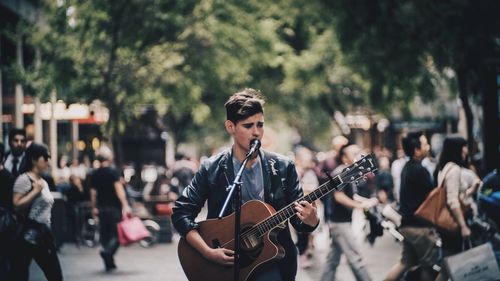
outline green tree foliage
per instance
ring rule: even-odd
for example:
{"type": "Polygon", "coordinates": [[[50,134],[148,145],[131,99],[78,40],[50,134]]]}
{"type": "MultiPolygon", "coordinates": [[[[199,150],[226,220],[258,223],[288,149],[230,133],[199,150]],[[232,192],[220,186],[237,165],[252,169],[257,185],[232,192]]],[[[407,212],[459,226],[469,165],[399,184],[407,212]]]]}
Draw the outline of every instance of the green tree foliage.
{"type": "Polygon", "coordinates": [[[326,8],[330,9],[342,49],[350,64],[370,82],[370,96],[372,103],[382,109],[402,101],[403,105],[417,94],[427,101],[434,96],[436,85],[436,77],[431,70],[434,65],[440,71],[448,67],[454,70],[458,87],[458,92],[467,115],[469,136],[472,136],[472,114],[467,98],[481,93],[480,76],[485,60],[499,54],[500,20],[498,16],[500,9],[500,2],[492,0],[478,1],[465,0],[449,1],[376,1],[360,0],[352,1],[342,0],[340,1],[323,1],[326,8]]]}
{"type": "Polygon", "coordinates": [[[34,87],[40,89],[43,82],[48,90],[53,87],[59,88],[59,95],[70,101],[100,99],[110,110],[110,119],[104,133],[113,140],[120,156],[120,139],[126,127],[148,108],[153,107],[163,121],[164,127],[177,142],[195,141],[202,146],[214,147],[228,139],[222,131],[225,114],[223,104],[229,95],[246,87],[260,88],[267,98],[267,119],[286,123],[299,131],[304,142],[315,143],[322,138],[329,138],[332,115],[336,110],[347,111],[355,105],[367,106],[367,82],[350,68],[339,47],[337,36],[331,21],[331,13],[318,1],[235,1],[203,0],[179,1],[167,0],[97,1],[97,0],[45,1],[44,15],[47,19],[45,28],[31,33],[32,44],[41,49],[41,65],[32,71],[34,87]]]}
{"type": "MultiPolygon", "coordinates": [[[[63,87],[66,99],[90,101],[96,99],[101,99],[110,111],[110,120],[107,126],[106,134],[117,146],[118,156],[122,155],[120,138],[127,121],[134,117],[136,105],[149,103],[164,104],[168,96],[159,91],[151,90],[147,83],[152,81],[148,77],[175,76],[176,68],[179,61],[175,48],[163,49],[161,66],[157,64],[154,57],[158,50],[157,46],[174,41],[183,28],[185,14],[189,14],[192,8],[192,3],[185,1],[178,3],[171,1],[60,1],[56,3],[47,0],[44,15],[49,19],[47,27],[33,34],[32,38],[38,38],[34,45],[41,48],[45,63],[40,69],[49,68],[57,71],[45,73],[50,77],[50,81],[59,88],[63,87]],[[66,83],[68,76],[71,83],[66,83]]],[[[167,83],[175,79],[166,79],[167,83]]]]}

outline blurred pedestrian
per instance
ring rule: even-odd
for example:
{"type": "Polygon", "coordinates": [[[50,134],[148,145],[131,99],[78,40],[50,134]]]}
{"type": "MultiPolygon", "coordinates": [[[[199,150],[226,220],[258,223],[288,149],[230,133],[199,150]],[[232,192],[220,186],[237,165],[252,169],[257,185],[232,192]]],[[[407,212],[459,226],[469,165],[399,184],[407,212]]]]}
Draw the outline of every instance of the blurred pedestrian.
{"type": "Polygon", "coordinates": [[[64,193],[67,199],[67,202],[73,205],[80,202],[89,200],[90,196],[88,192],[89,191],[84,188],[82,181],[78,176],[72,175],[69,178],[69,187],[64,193]]]}
{"type": "MultiPolygon", "coordinates": [[[[6,216],[2,219],[12,218],[13,212],[13,205],[12,201],[13,193],[13,178],[10,172],[4,168],[3,164],[0,162],[0,216],[6,216]]],[[[12,244],[13,233],[8,230],[6,225],[1,225],[6,229],[2,229],[0,233],[0,249],[3,249],[0,252],[0,281],[7,281],[8,276],[10,269],[11,264],[12,244]]],[[[4,148],[3,143],[0,143],[0,159],[3,159],[4,155],[4,148]]]]}
{"type": "Polygon", "coordinates": [[[150,185],[145,188],[143,193],[145,202],[150,201],[154,204],[148,204],[152,207],[151,210],[154,215],[165,215],[170,216],[172,213],[173,202],[177,199],[179,195],[178,188],[171,184],[171,180],[169,179],[167,175],[161,174],[154,183],[150,185]]]}
{"type": "Polygon", "coordinates": [[[459,232],[455,233],[440,233],[443,237],[443,248],[446,254],[453,254],[462,251],[462,240],[470,236],[471,232],[466,222],[466,216],[461,207],[461,203],[465,202],[466,197],[470,197],[477,189],[475,182],[480,181],[478,177],[470,170],[464,167],[467,162],[468,152],[467,143],[465,139],[461,137],[450,136],[445,138],[443,144],[443,148],[435,173],[435,178],[440,182],[444,182],[443,186],[446,190],[447,200],[447,204],[452,214],[453,218],[460,228],[459,232]]]}
{"type": "Polygon", "coordinates": [[[427,169],[431,176],[432,181],[436,183],[436,179],[434,177],[434,172],[436,168],[437,164],[437,161],[433,155],[431,154],[432,150],[431,148],[429,151],[429,153],[421,162],[423,167],[427,169]]]}
{"type": "Polygon", "coordinates": [[[392,175],[390,173],[390,164],[388,156],[382,156],[378,158],[378,164],[379,170],[376,175],[376,187],[377,197],[381,204],[386,204],[394,201],[394,196],[393,187],[394,187],[392,175]]]}
{"type": "Polygon", "coordinates": [[[15,179],[19,175],[21,170],[22,170],[25,163],[25,152],[27,139],[26,138],[26,131],[23,129],[19,129],[13,128],[9,133],[9,139],[8,137],[9,142],[10,150],[5,156],[4,166],[12,175],[15,179]]]}
{"type": "Polygon", "coordinates": [[[62,193],[66,196],[65,204],[66,216],[68,222],[67,225],[68,230],[73,236],[76,240],[78,238],[81,230],[81,225],[79,225],[82,216],[81,211],[80,203],[88,201],[90,197],[88,190],[84,188],[82,181],[78,176],[72,175],[69,178],[69,183],[68,188],[64,189],[62,193]]]}
{"type": "Polygon", "coordinates": [[[405,153],[403,149],[398,149],[396,153],[396,159],[392,162],[391,167],[391,174],[393,178],[394,187],[393,192],[395,200],[399,203],[400,199],[400,193],[401,173],[403,168],[408,160],[407,156],[405,156],[405,153]]]}
{"type": "Polygon", "coordinates": [[[414,213],[426,198],[434,186],[431,180],[431,176],[427,170],[421,165],[421,161],[425,158],[429,150],[427,139],[420,131],[413,133],[409,133],[402,141],[402,145],[405,153],[409,158],[402,170],[401,175],[400,206],[399,210],[402,216],[401,226],[399,232],[404,236],[402,255],[401,260],[395,265],[391,269],[384,280],[388,281],[397,280],[406,272],[411,268],[415,266],[420,266],[420,280],[433,280],[435,275],[431,268],[438,262],[437,234],[432,226],[415,218],[414,213]]]}
{"type": "Polygon", "coordinates": [[[480,195],[479,197],[481,202],[480,207],[481,212],[485,214],[494,221],[497,226],[500,225],[500,207],[497,200],[493,199],[500,191],[500,155],[497,155],[496,168],[486,175],[483,180],[483,185],[481,186],[480,195]]]}
{"type": "Polygon", "coordinates": [[[121,220],[123,215],[127,216],[131,214],[131,209],[127,200],[125,189],[121,182],[119,173],[112,167],[113,161],[113,155],[110,149],[106,146],[102,146],[97,153],[97,159],[100,163],[98,168],[91,174],[90,185],[92,210],[94,217],[98,215],[99,221],[100,241],[102,249],[100,253],[104,263],[106,272],[116,269],[116,265],[114,260],[114,256],[120,245],[118,238],[117,225],[121,220]]]}
{"type": "Polygon", "coordinates": [[[90,168],[90,162],[89,157],[88,155],[84,155],[80,157],[80,161],[79,159],[73,159],[73,160],[70,167],[70,171],[71,175],[74,175],[78,177],[83,181],[85,181],[90,168]]]}
{"type": "Polygon", "coordinates": [[[172,185],[167,175],[160,174],[154,183],[144,188],[143,194],[145,199],[143,200],[148,201],[155,197],[164,196],[168,200],[175,201],[179,195],[179,191],[177,187],[172,185]]]}
{"type": "MultiPolygon", "coordinates": [[[[332,140],[331,146],[331,150],[327,152],[323,153],[319,152],[317,157],[319,161],[319,164],[315,166],[315,170],[319,185],[321,185],[329,181],[327,174],[331,174],[337,166],[341,164],[337,162],[338,157],[338,153],[341,148],[348,143],[348,139],[343,136],[335,136],[332,140]]],[[[325,196],[320,199],[323,205],[323,215],[325,219],[324,223],[331,219],[332,214],[331,213],[332,209],[331,207],[333,198],[330,196],[325,196]]]]}
{"type": "Polygon", "coordinates": [[[184,154],[179,153],[175,156],[176,160],[172,169],[173,173],[173,177],[177,178],[179,182],[178,186],[179,188],[179,192],[182,193],[182,191],[191,181],[197,169],[197,164],[184,154]]]}
{"type": "Polygon", "coordinates": [[[496,168],[494,169],[486,175],[483,179],[483,184],[481,188],[481,193],[487,196],[491,195],[491,193],[500,191],[500,154],[496,162],[496,168]]]}
{"type": "MultiPolygon", "coordinates": [[[[2,163],[0,163],[0,207],[4,208],[8,210],[13,210],[12,197],[13,193],[12,189],[14,180],[12,174],[6,169],[2,163]]],[[[0,159],[3,159],[5,153],[3,143],[0,142],[0,159]]]]}
{"type": "Polygon", "coordinates": [[[21,213],[26,214],[23,224],[23,230],[15,246],[16,247],[12,266],[12,276],[11,280],[22,281],[27,281],[29,278],[29,266],[33,258],[46,275],[47,280],[52,281],[63,280],[61,268],[53,236],[51,230],[51,215],[54,199],[49,189],[48,183],[42,178],[42,174],[48,170],[50,157],[48,149],[44,144],[33,143],[26,149],[25,156],[26,163],[25,172],[19,175],[15,182],[13,192],[13,206],[21,213]]]}
{"type": "Polygon", "coordinates": [[[62,192],[66,189],[70,188],[69,183],[70,185],[70,180],[71,172],[70,168],[68,166],[68,156],[64,154],[63,154],[58,157],[57,166],[56,170],[55,168],[54,179],[55,183],[57,187],[57,190],[62,192]]]}
{"type": "MultiPolygon", "coordinates": [[[[361,196],[354,196],[356,192],[354,184],[349,183],[341,190],[333,192],[332,216],[330,225],[331,243],[331,247],[321,279],[323,281],[335,280],[337,267],[339,266],[342,254],[345,254],[348,263],[357,281],[362,281],[371,280],[366,265],[363,260],[356,239],[352,239],[354,235],[351,224],[352,220],[352,210],[355,208],[363,209],[375,206],[379,202],[374,198],[364,198],[361,196]]],[[[339,152],[338,156],[338,160],[341,164],[334,170],[332,176],[336,176],[342,172],[346,167],[354,163],[355,158],[360,154],[360,149],[357,145],[351,144],[342,147],[339,152]]]]}
{"type": "MultiPolygon", "coordinates": [[[[314,171],[315,163],[314,155],[312,151],[305,147],[298,147],[295,152],[295,161],[297,172],[304,194],[306,195],[314,191],[318,186],[318,179],[314,171]]],[[[297,243],[296,243],[299,253],[299,265],[303,268],[307,268],[311,267],[313,263],[311,259],[312,258],[314,245],[313,241],[314,237],[312,233],[305,233],[297,232],[297,243]]]]}
{"type": "Polygon", "coordinates": [[[127,194],[128,199],[129,198],[134,202],[142,202],[144,201],[143,192],[144,187],[139,175],[135,174],[133,174],[128,182],[125,186],[127,194]]]}

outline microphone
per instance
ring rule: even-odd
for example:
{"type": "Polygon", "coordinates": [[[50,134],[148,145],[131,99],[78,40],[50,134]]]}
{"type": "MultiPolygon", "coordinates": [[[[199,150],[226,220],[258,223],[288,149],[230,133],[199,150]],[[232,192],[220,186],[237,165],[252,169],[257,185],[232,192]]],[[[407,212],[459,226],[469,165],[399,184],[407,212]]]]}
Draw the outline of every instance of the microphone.
{"type": "Polygon", "coordinates": [[[250,143],[250,149],[248,153],[247,152],[247,157],[254,154],[254,153],[260,149],[261,144],[260,140],[256,139],[252,139],[250,143]]]}

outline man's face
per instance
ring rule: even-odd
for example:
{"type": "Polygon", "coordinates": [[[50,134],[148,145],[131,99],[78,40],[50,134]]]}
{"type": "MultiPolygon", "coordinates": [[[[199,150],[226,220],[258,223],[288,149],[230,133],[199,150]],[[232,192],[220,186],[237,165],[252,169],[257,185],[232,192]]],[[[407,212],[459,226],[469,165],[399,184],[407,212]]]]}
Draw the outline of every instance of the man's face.
{"type": "Polygon", "coordinates": [[[354,145],[349,145],[349,146],[345,148],[344,152],[343,163],[347,165],[350,165],[354,163],[357,158],[360,154],[361,153],[361,149],[357,145],[353,144],[354,145]]]}
{"type": "Polygon", "coordinates": [[[420,146],[419,148],[415,150],[415,156],[420,159],[422,159],[426,157],[427,156],[430,149],[430,145],[428,143],[427,138],[423,135],[419,138],[420,142],[420,146]]]}
{"type": "Polygon", "coordinates": [[[50,163],[49,161],[50,157],[46,156],[41,156],[34,162],[34,166],[41,172],[45,172],[50,167],[50,163]]]}
{"type": "Polygon", "coordinates": [[[26,140],[24,136],[22,135],[14,135],[14,136],[10,144],[11,150],[13,155],[15,156],[19,156],[24,152],[26,145],[26,140]]]}
{"type": "Polygon", "coordinates": [[[235,124],[231,121],[227,120],[225,124],[227,132],[233,136],[235,148],[247,152],[249,149],[251,140],[256,139],[261,140],[264,134],[264,117],[262,113],[258,113],[243,120],[241,120],[235,124]]]}

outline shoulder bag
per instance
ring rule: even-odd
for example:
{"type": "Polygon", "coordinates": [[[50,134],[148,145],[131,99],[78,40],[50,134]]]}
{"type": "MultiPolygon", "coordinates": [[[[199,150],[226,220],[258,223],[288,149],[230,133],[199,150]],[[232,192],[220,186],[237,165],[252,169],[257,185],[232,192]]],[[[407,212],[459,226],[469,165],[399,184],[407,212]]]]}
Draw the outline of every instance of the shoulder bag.
{"type": "Polygon", "coordinates": [[[496,260],[492,246],[490,243],[486,243],[476,247],[470,246],[467,251],[464,246],[463,252],[444,258],[444,264],[447,272],[452,281],[474,281],[478,280],[485,281],[496,281],[500,275],[500,270],[496,260]]]}
{"type": "Polygon", "coordinates": [[[150,236],[150,234],[142,222],[138,217],[133,217],[131,218],[124,214],[122,218],[122,221],[118,223],[117,228],[118,236],[120,244],[125,246],[141,240],[150,236]]]}
{"type": "MultiPolygon", "coordinates": [[[[441,183],[430,192],[424,201],[414,213],[415,217],[416,217],[432,224],[437,228],[444,231],[454,233],[459,231],[459,225],[455,221],[449,208],[447,204],[447,192],[444,186],[446,179],[446,177],[451,168],[448,168],[445,174],[441,183]]],[[[462,203],[461,205],[463,210],[462,203]]]]}

